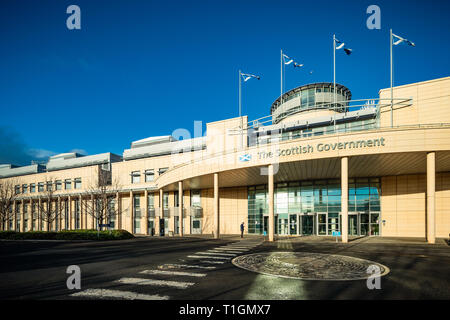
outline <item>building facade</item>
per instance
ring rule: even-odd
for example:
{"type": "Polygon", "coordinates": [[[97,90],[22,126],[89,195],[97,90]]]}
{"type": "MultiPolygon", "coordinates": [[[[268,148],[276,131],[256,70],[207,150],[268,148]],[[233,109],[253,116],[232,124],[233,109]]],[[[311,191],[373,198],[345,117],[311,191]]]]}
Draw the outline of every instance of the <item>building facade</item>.
{"type": "Polygon", "coordinates": [[[175,134],[135,141],[121,156],[109,153],[87,156],[71,153],[52,156],[46,164],[17,167],[9,164],[0,166],[0,182],[13,181],[17,196],[5,229],[22,231],[96,228],[101,223],[137,234],[172,235],[195,234],[238,234],[240,224],[244,222],[247,232],[253,234],[267,234],[271,241],[277,235],[289,236],[310,235],[328,236],[341,231],[343,241],[357,235],[409,237],[423,237],[433,244],[436,237],[447,237],[450,232],[450,77],[394,87],[392,100],[389,89],[380,89],[378,98],[353,100],[349,89],[338,84],[334,93],[332,83],[316,83],[299,87],[287,92],[272,103],[269,116],[256,120],[233,118],[206,124],[206,134],[190,139],[180,139],[175,134]],[[95,212],[101,211],[104,206],[109,214],[99,219],[95,212]],[[42,211],[54,213],[52,217],[43,217],[42,211]]]}

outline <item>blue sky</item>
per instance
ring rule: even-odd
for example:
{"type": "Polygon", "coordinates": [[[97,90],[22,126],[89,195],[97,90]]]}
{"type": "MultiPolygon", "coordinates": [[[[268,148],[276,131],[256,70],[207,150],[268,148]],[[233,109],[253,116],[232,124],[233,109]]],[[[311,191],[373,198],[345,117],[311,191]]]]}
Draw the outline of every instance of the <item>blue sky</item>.
{"type": "Polygon", "coordinates": [[[389,87],[389,29],[417,43],[415,48],[404,45],[395,47],[395,81],[397,85],[449,76],[450,66],[449,51],[450,1],[366,1],[362,0],[322,1],[210,0],[206,1],[80,0],[41,0],[37,1],[3,0],[0,5],[0,163],[28,164],[32,159],[43,159],[51,154],[76,150],[90,154],[109,152],[121,154],[131,141],[153,136],[171,134],[176,128],[185,128],[193,132],[194,120],[208,122],[238,116],[238,70],[261,75],[261,80],[246,81],[243,93],[243,113],[253,119],[268,115],[271,103],[280,95],[280,49],[306,66],[301,69],[286,68],[286,90],[311,82],[332,81],[332,33],[354,50],[349,57],[341,51],[337,51],[337,81],[351,89],[354,99],[377,97],[379,89],[389,87]],[[81,9],[81,30],[67,30],[66,25],[66,7],[76,3],[81,9]],[[381,8],[381,30],[369,30],[366,26],[366,8],[373,3],[381,8]]]}

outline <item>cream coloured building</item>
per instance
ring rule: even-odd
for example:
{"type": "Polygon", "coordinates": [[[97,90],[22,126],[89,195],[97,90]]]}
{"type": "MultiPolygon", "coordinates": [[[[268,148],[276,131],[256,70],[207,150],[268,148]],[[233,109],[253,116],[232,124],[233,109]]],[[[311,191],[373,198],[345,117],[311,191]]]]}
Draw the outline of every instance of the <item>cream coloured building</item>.
{"type": "Polygon", "coordinates": [[[423,237],[433,244],[436,237],[448,237],[450,230],[450,77],[394,87],[392,101],[389,88],[380,90],[379,97],[372,99],[352,100],[350,89],[338,84],[334,93],[332,83],[317,83],[302,86],[289,91],[272,103],[269,117],[251,121],[237,118],[208,123],[205,135],[188,139],[179,139],[177,130],[171,135],[134,141],[120,156],[109,153],[87,156],[71,153],[54,156],[46,164],[20,167],[0,164],[0,182],[10,180],[16,185],[17,199],[6,229],[23,231],[48,229],[39,213],[42,203],[47,202],[50,189],[52,203],[59,208],[59,213],[51,223],[51,230],[93,228],[99,223],[90,211],[88,203],[94,203],[100,175],[105,178],[112,213],[102,222],[138,234],[172,235],[195,234],[237,234],[242,221],[248,234],[268,234],[270,241],[277,235],[289,236],[308,235],[328,236],[340,231],[344,242],[352,235],[407,237],[423,237]]]}

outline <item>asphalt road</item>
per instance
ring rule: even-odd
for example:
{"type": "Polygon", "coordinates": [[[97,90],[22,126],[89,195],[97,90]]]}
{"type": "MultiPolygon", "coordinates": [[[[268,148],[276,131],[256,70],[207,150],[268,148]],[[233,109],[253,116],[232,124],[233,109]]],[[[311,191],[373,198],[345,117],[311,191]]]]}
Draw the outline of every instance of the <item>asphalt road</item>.
{"type": "Polygon", "coordinates": [[[64,299],[71,300],[104,298],[109,299],[228,299],[232,300],[251,299],[402,299],[450,299],[450,247],[442,241],[434,246],[418,241],[378,238],[363,238],[347,244],[336,243],[330,238],[294,238],[271,243],[263,242],[261,237],[248,237],[241,241],[238,237],[228,236],[220,240],[214,240],[209,237],[161,238],[142,237],[129,240],[104,242],[0,241],[0,299],[64,299]],[[378,262],[389,267],[390,273],[381,278],[381,290],[368,290],[366,280],[334,281],[294,280],[255,273],[235,267],[230,261],[233,256],[256,252],[265,252],[294,251],[328,253],[356,257],[378,262]],[[69,265],[78,265],[81,270],[81,290],[69,290],[65,284],[69,275],[65,272],[69,265]]]}

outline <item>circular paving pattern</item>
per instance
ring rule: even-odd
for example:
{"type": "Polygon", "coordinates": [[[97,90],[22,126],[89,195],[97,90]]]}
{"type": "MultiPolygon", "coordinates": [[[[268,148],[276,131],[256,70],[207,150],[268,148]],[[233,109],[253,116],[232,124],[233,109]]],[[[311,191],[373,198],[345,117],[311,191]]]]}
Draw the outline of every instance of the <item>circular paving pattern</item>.
{"type": "Polygon", "coordinates": [[[389,273],[389,268],[381,264],[368,260],[352,257],[339,255],[303,252],[271,252],[269,253],[257,253],[240,256],[233,259],[232,263],[236,266],[250,271],[279,277],[308,280],[355,280],[366,279],[372,274],[367,271],[369,266],[375,265],[379,268],[381,277],[389,273]]]}

